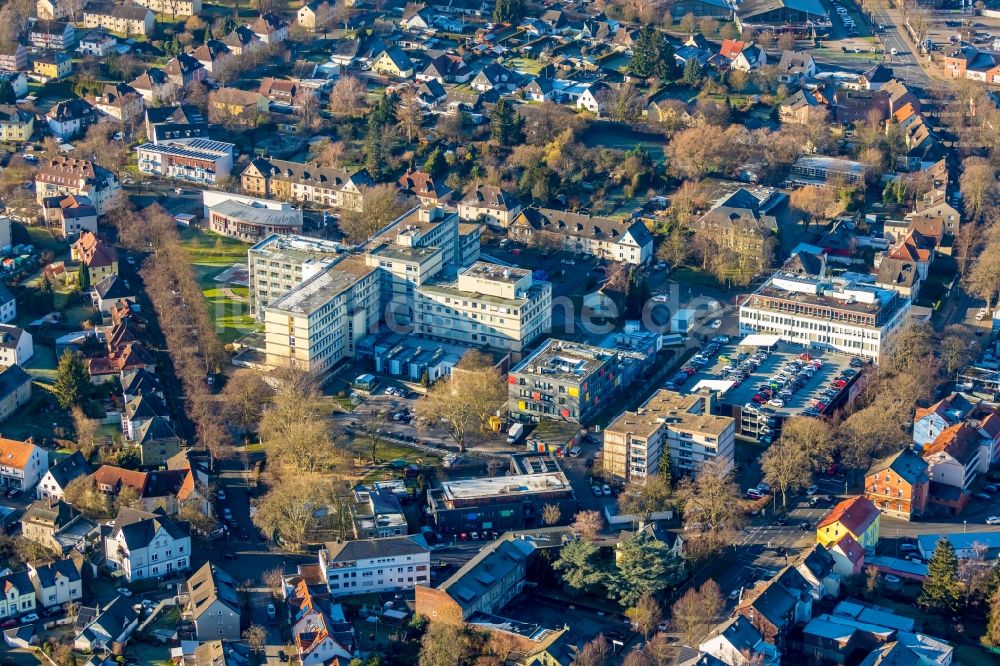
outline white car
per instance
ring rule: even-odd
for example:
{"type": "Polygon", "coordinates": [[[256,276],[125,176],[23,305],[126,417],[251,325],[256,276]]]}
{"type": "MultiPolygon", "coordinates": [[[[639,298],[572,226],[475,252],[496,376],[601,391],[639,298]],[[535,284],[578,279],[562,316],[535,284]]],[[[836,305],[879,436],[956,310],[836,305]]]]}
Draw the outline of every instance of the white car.
{"type": "Polygon", "coordinates": [[[887,574],[883,576],[885,582],[891,584],[897,584],[901,582],[899,577],[891,574],[887,574]]]}
{"type": "Polygon", "coordinates": [[[991,516],[986,519],[986,524],[991,525],[1000,525],[1000,517],[996,516],[991,516]]]}
{"type": "Polygon", "coordinates": [[[890,49],[890,53],[893,57],[894,56],[898,55],[898,51],[896,48],[892,48],[890,49]]]}
{"type": "Polygon", "coordinates": [[[599,497],[603,495],[603,492],[600,486],[594,485],[592,487],[592,491],[594,495],[599,497]]]}
{"type": "Polygon", "coordinates": [[[609,485],[605,484],[602,487],[602,491],[604,496],[610,496],[612,495],[612,491],[609,485]]]}
{"type": "Polygon", "coordinates": [[[39,616],[35,613],[30,613],[25,615],[20,618],[20,622],[22,625],[29,624],[39,621],[39,616]]]}
{"type": "Polygon", "coordinates": [[[785,403],[783,399],[779,398],[774,398],[769,400],[767,404],[774,407],[783,407],[785,403]]]}
{"type": "Polygon", "coordinates": [[[115,590],[119,595],[125,597],[129,597],[133,596],[132,591],[124,587],[120,587],[115,590]]]}
{"type": "Polygon", "coordinates": [[[988,308],[983,307],[976,313],[975,319],[980,322],[988,316],[988,308]]]}
{"type": "Polygon", "coordinates": [[[712,321],[710,325],[712,329],[717,329],[721,328],[722,324],[722,320],[717,319],[717,320],[712,321]]]}
{"type": "Polygon", "coordinates": [[[735,600],[739,598],[741,592],[741,588],[735,588],[730,592],[729,597],[730,600],[735,600]]]}

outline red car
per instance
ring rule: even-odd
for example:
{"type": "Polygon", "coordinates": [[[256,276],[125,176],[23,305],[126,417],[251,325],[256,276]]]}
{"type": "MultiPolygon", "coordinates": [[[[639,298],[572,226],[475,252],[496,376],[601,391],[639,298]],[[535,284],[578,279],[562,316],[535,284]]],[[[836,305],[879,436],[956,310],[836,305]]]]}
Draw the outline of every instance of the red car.
{"type": "Polygon", "coordinates": [[[826,405],[825,403],[817,401],[818,402],[814,403],[815,408],[821,411],[825,409],[826,405]]]}
{"type": "Polygon", "coordinates": [[[18,624],[18,620],[15,618],[10,618],[0,623],[0,628],[10,628],[15,626],[18,624]]]}
{"type": "Polygon", "coordinates": [[[845,380],[839,379],[833,382],[833,386],[837,387],[838,388],[843,388],[847,383],[845,380]]]}
{"type": "Polygon", "coordinates": [[[762,404],[767,400],[760,394],[755,394],[752,398],[753,403],[762,404]]]}
{"type": "Polygon", "coordinates": [[[798,359],[802,360],[807,361],[811,360],[811,356],[807,353],[803,353],[798,356],[798,359]]]}

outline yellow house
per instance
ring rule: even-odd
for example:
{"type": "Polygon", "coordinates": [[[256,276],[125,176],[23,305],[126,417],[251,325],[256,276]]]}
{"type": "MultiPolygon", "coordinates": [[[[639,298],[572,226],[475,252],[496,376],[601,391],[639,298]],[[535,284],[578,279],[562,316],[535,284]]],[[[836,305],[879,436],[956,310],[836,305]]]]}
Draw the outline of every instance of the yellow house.
{"type": "Polygon", "coordinates": [[[209,108],[221,112],[229,117],[236,118],[256,119],[259,115],[269,112],[269,99],[258,91],[246,91],[234,88],[228,88],[224,87],[214,92],[209,98],[209,108]]]}
{"type": "Polygon", "coordinates": [[[34,132],[34,115],[13,105],[0,105],[0,142],[21,142],[28,141],[34,132]]]}
{"type": "Polygon", "coordinates": [[[70,57],[64,53],[60,52],[48,52],[38,55],[33,62],[33,72],[40,77],[44,77],[48,80],[61,79],[69,76],[72,72],[72,62],[70,57]]]}
{"type": "Polygon", "coordinates": [[[397,46],[391,46],[380,53],[372,63],[371,70],[381,75],[396,78],[408,79],[414,75],[414,67],[412,62],[403,50],[397,46]]]}
{"type": "Polygon", "coordinates": [[[874,503],[862,496],[857,496],[843,501],[836,505],[827,516],[822,519],[817,527],[817,542],[827,548],[837,542],[846,534],[850,534],[865,550],[873,550],[878,543],[881,513],[874,503]]]}

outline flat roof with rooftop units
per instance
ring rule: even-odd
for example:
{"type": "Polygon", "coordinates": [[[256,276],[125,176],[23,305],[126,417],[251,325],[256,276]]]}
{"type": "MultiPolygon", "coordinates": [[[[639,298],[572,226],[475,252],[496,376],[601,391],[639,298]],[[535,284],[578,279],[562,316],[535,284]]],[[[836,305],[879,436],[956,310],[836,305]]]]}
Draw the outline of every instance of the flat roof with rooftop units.
{"type": "Polygon", "coordinates": [[[570,485],[565,475],[561,471],[551,473],[529,474],[483,478],[475,478],[442,482],[443,498],[448,501],[467,501],[490,497],[535,494],[551,492],[564,492],[570,489],[570,485]]]}
{"type": "Polygon", "coordinates": [[[349,256],[332,265],[322,272],[310,278],[293,290],[269,304],[267,310],[307,316],[320,308],[362,279],[377,269],[366,265],[363,258],[358,256],[349,256]]]}
{"type": "Polygon", "coordinates": [[[555,339],[548,339],[533,353],[521,362],[512,372],[525,375],[552,376],[565,379],[581,380],[596,371],[611,358],[616,355],[633,356],[644,359],[646,354],[616,349],[611,349],[555,339]]]}
{"type": "Polygon", "coordinates": [[[504,266],[483,261],[478,261],[462,271],[462,275],[472,277],[512,283],[514,283],[527,276],[531,275],[531,271],[523,268],[508,266],[504,266]]]}
{"type": "Polygon", "coordinates": [[[259,256],[297,262],[302,262],[320,260],[324,258],[334,258],[346,250],[339,242],[291,234],[272,234],[251,247],[250,252],[259,256]]]}

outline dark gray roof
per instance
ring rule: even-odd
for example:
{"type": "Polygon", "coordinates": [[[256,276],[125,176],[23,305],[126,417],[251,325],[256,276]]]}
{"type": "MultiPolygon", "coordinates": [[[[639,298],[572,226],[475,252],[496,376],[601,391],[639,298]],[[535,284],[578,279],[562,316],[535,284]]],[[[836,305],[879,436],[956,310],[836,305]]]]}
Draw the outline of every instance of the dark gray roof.
{"type": "Polygon", "coordinates": [[[125,280],[116,273],[108,276],[101,280],[94,288],[98,295],[103,300],[126,298],[134,298],[136,292],[128,286],[125,280]]]}
{"type": "Polygon", "coordinates": [[[525,561],[536,549],[535,541],[528,539],[512,538],[493,542],[485,547],[448,579],[439,585],[438,589],[445,592],[461,607],[473,606],[477,600],[503,582],[509,573],[525,561]]]}
{"type": "Polygon", "coordinates": [[[70,482],[79,477],[91,474],[93,472],[93,468],[80,452],[76,451],[51,467],[48,471],[60,488],[65,489],[70,482]]]}
{"type": "Polygon", "coordinates": [[[189,596],[189,610],[196,619],[218,600],[235,613],[239,614],[240,607],[235,580],[226,572],[213,563],[207,561],[202,567],[189,577],[186,583],[186,589],[189,596]]]}
{"type": "Polygon", "coordinates": [[[181,539],[190,535],[190,529],[187,523],[176,523],[168,518],[160,509],[153,513],[135,509],[121,508],[115,519],[115,526],[112,530],[112,534],[121,533],[129,549],[146,547],[161,528],[173,539],[181,539]]]}
{"type": "Polygon", "coordinates": [[[27,383],[31,383],[32,379],[19,365],[13,365],[0,372],[0,400],[5,399],[27,383]]]}
{"type": "Polygon", "coordinates": [[[393,557],[411,554],[420,554],[430,552],[423,538],[418,535],[404,536],[362,540],[354,540],[341,543],[327,543],[326,548],[329,562],[342,562],[385,557],[393,557]]]}
{"type": "Polygon", "coordinates": [[[156,440],[178,439],[177,435],[168,421],[161,416],[154,416],[142,424],[136,429],[134,442],[144,443],[156,440]]]}
{"type": "Polygon", "coordinates": [[[39,582],[40,587],[45,588],[56,586],[58,578],[64,578],[70,582],[77,582],[81,580],[80,572],[74,562],[68,559],[61,559],[35,567],[34,573],[39,582]]]}
{"type": "Polygon", "coordinates": [[[156,393],[139,395],[128,402],[125,406],[125,411],[126,415],[130,420],[151,419],[155,417],[168,417],[169,415],[166,406],[156,393]]]}
{"type": "Polygon", "coordinates": [[[129,395],[146,394],[155,392],[162,393],[162,387],[157,377],[145,369],[140,368],[135,370],[127,371],[122,375],[122,382],[123,392],[129,395]]]}

